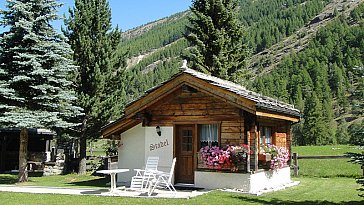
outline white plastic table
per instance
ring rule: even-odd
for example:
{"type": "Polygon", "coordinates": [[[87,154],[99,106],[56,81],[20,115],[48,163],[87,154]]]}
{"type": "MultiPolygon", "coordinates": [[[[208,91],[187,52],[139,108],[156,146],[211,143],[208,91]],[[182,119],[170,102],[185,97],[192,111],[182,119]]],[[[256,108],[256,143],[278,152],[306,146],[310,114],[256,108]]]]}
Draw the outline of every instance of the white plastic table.
{"type": "Polygon", "coordinates": [[[110,191],[111,193],[115,191],[116,191],[116,174],[119,173],[127,172],[130,170],[128,169],[113,169],[111,170],[102,170],[96,171],[96,173],[107,174],[109,174],[111,177],[111,187],[110,191]]]}

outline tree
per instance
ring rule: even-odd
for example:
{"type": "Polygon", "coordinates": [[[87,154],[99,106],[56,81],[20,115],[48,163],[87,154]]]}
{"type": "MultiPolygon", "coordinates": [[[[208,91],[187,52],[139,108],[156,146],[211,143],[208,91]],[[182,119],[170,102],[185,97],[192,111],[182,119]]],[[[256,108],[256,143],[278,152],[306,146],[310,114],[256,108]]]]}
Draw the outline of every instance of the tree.
{"type": "Polygon", "coordinates": [[[120,33],[117,28],[111,32],[111,11],[107,0],[76,0],[74,8],[69,10],[69,16],[65,21],[66,29],[63,29],[65,35],[69,38],[69,42],[74,52],[73,58],[75,63],[79,66],[76,76],[76,83],[77,81],[76,91],[79,98],[79,105],[84,109],[85,115],[78,119],[83,124],[75,134],[79,136],[80,140],[80,151],[79,174],[84,174],[86,171],[86,151],[87,139],[93,139],[99,136],[100,128],[108,122],[113,109],[113,104],[118,98],[113,94],[114,90],[122,90],[117,86],[121,85],[119,69],[123,64],[123,60],[115,54],[116,47],[120,41],[120,33]]]}
{"type": "Polygon", "coordinates": [[[309,94],[307,98],[305,103],[304,114],[304,119],[305,119],[303,127],[303,136],[305,141],[304,145],[308,145],[309,144],[314,145],[318,145],[323,143],[326,137],[326,136],[323,135],[324,125],[322,114],[322,105],[317,96],[314,90],[311,94],[309,94]]]}
{"type": "Polygon", "coordinates": [[[336,135],[336,139],[339,144],[348,144],[349,142],[350,136],[348,132],[348,123],[344,120],[346,119],[342,119],[339,121],[339,125],[337,129],[336,135]]]}
{"type": "Polygon", "coordinates": [[[0,53],[0,125],[3,127],[21,127],[20,140],[19,167],[19,182],[27,181],[26,163],[27,141],[28,135],[27,128],[67,128],[76,124],[69,121],[70,118],[81,114],[81,108],[74,105],[76,99],[75,94],[70,87],[74,85],[70,80],[69,75],[77,69],[69,58],[73,52],[67,43],[65,37],[54,30],[50,24],[51,21],[58,19],[55,10],[61,6],[54,0],[7,0],[6,10],[0,11],[3,16],[1,23],[2,26],[8,26],[10,30],[0,34],[0,46],[2,50],[0,53]]]}
{"type": "Polygon", "coordinates": [[[235,80],[238,75],[237,71],[244,72],[245,64],[245,59],[247,56],[247,50],[243,42],[243,28],[237,17],[238,12],[237,9],[239,8],[236,0],[194,0],[192,3],[191,9],[193,16],[189,18],[190,26],[187,27],[188,33],[186,38],[192,46],[185,58],[191,63],[193,68],[205,73],[225,79],[235,80]]]}
{"type": "Polygon", "coordinates": [[[349,131],[351,136],[350,137],[350,143],[355,145],[364,146],[364,120],[361,120],[361,122],[359,121],[354,123],[350,126],[349,131]]]}
{"type": "MultiPolygon", "coordinates": [[[[350,152],[345,154],[351,158],[349,162],[352,162],[350,163],[361,165],[359,166],[363,168],[364,164],[364,153],[354,153],[350,152]]],[[[356,180],[357,183],[362,185],[364,188],[364,177],[361,177],[357,179],[356,180]]],[[[364,197],[364,194],[359,194],[359,196],[364,197]]],[[[358,190],[363,191],[364,191],[364,189],[362,188],[358,190]]]]}

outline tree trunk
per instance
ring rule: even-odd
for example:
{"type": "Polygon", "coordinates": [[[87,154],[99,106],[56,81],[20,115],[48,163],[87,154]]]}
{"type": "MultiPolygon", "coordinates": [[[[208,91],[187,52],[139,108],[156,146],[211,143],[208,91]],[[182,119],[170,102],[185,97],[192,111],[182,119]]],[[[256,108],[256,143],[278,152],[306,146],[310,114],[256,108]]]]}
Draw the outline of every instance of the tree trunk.
{"type": "Polygon", "coordinates": [[[0,142],[1,142],[1,146],[0,161],[0,170],[1,172],[5,170],[5,162],[6,158],[5,156],[6,152],[7,138],[6,136],[3,136],[0,142]]]}
{"type": "Polygon", "coordinates": [[[28,132],[27,128],[22,128],[20,133],[20,137],[19,156],[19,169],[18,182],[24,182],[28,181],[27,161],[27,156],[28,138],[28,132]]]}
{"type": "Polygon", "coordinates": [[[79,169],[78,174],[82,175],[85,174],[86,174],[86,154],[87,150],[86,149],[87,145],[87,141],[85,133],[84,135],[83,133],[80,139],[80,154],[79,165],[79,169]]]}

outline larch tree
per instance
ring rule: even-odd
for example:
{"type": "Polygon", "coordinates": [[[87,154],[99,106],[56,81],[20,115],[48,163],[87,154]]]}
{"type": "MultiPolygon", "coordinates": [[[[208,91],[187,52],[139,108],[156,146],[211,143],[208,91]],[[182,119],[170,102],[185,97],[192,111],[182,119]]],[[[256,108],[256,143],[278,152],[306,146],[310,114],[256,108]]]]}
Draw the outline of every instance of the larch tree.
{"type": "Polygon", "coordinates": [[[238,2],[235,0],[194,0],[192,3],[191,10],[193,14],[189,19],[190,24],[187,28],[187,33],[186,38],[192,47],[184,57],[189,61],[193,68],[205,73],[225,79],[237,81],[238,76],[242,78],[242,72],[245,76],[245,60],[248,53],[245,45],[243,41],[244,30],[242,25],[238,18],[238,2]]]}
{"type": "Polygon", "coordinates": [[[112,31],[111,20],[111,10],[107,0],[76,0],[73,8],[69,10],[69,16],[65,21],[66,28],[62,30],[68,38],[71,46],[74,51],[73,59],[78,68],[76,76],[76,90],[79,100],[79,106],[83,108],[85,115],[78,119],[82,124],[76,133],[80,140],[80,151],[79,174],[86,174],[86,151],[87,139],[94,139],[99,137],[100,128],[108,122],[112,113],[114,103],[117,103],[118,98],[114,93],[119,90],[118,86],[122,86],[120,73],[124,63],[122,56],[116,53],[117,47],[120,41],[120,32],[117,28],[112,31]]]}
{"type": "Polygon", "coordinates": [[[56,11],[61,5],[54,0],[7,0],[6,6],[7,10],[0,10],[2,16],[1,25],[10,29],[0,35],[0,127],[14,127],[21,128],[20,138],[19,169],[19,182],[27,181],[27,173],[26,169],[27,163],[27,154],[28,128],[48,128],[52,129],[61,128],[66,128],[77,125],[69,120],[71,118],[81,114],[82,109],[74,104],[76,97],[75,93],[72,89],[73,85],[69,75],[77,69],[71,61],[72,51],[64,36],[56,32],[51,25],[51,21],[58,19],[56,11]]]}

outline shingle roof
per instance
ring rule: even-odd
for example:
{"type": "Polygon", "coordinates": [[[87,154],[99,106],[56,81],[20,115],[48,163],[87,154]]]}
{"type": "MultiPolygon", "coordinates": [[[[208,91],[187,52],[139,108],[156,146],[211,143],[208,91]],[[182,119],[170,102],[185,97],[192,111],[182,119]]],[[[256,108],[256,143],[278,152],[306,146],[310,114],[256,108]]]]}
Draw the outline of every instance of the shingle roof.
{"type": "Polygon", "coordinates": [[[183,68],[181,73],[186,73],[196,77],[205,81],[213,85],[217,86],[226,90],[234,93],[245,98],[253,101],[257,103],[256,106],[261,109],[288,114],[296,116],[300,116],[300,111],[292,105],[278,100],[270,97],[264,96],[258,93],[249,90],[242,86],[238,84],[209,75],[187,68],[183,68]]]}

